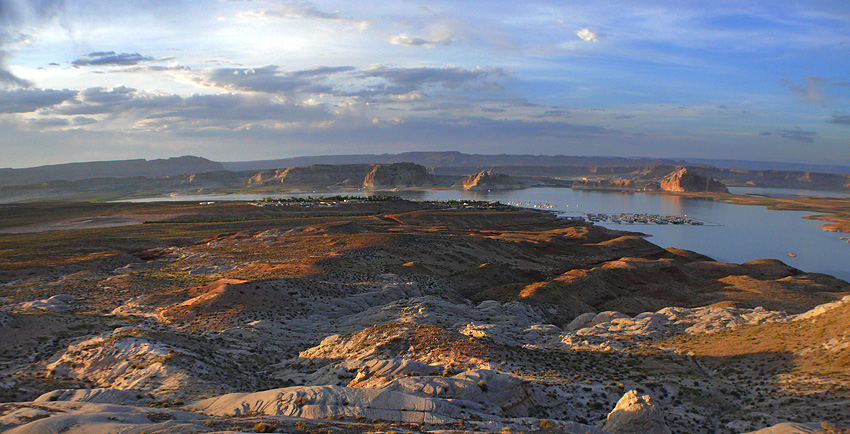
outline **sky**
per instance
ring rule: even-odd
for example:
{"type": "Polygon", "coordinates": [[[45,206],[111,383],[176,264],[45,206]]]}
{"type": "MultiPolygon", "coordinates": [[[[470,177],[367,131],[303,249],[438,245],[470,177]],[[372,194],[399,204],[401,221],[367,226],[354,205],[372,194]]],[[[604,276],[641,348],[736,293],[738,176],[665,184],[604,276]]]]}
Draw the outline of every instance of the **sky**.
{"type": "Polygon", "coordinates": [[[465,153],[716,158],[811,163],[850,164],[850,0],[717,0],[478,1],[445,1],[131,0],[0,0],[0,167],[23,167],[70,162],[197,155],[217,161],[240,161],[315,155],[457,150],[465,153]]]}

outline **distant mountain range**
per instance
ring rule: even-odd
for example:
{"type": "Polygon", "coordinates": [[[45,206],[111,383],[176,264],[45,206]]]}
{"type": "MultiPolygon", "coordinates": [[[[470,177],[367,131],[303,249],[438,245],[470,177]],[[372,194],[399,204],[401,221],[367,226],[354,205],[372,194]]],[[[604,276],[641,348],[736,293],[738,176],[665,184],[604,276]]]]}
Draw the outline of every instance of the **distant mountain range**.
{"type": "Polygon", "coordinates": [[[147,177],[156,177],[171,176],[192,173],[200,173],[220,171],[226,170],[222,163],[214,162],[200,157],[190,156],[182,156],[165,159],[147,160],[142,159],[109,161],[85,162],[50,165],[18,169],[0,169],[0,186],[22,185],[53,181],[72,181],[96,178],[120,178],[140,176],[147,177]]]}
{"type": "MultiPolygon", "coordinates": [[[[507,154],[487,155],[448,151],[444,152],[411,152],[395,154],[372,154],[309,156],[284,159],[232,162],[216,162],[196,156],[186,156],[152,160],[145,159],[72,163],[17,169],[0,169],[0,186],[27,185],[53,181],[73,181],[96,178],[159,177],[215,172],[245,172],[307,166],[315,164],[334,165],[349,164],[386,164],[409,162],[436,169],[434,174],[466,175],[492,169],[508,174],[522,176],[569,176],[608,173],[612,174],[633,172],[636,168],[690,166],[696,165],[725,169],[719,178],[733,178],[740,183],[749,181],[731,172],[741,170],[753,172],[768,171],[799,172],[782,176],[803,179],[809,185],[810,172],[829,174],[850,174],[850,166],[709,159],[676,159],[581,156],[511,155],[507,154]],[[578,171],[570,168],[586,168],[578,171]]],[[[754,180],[779,179],[776,173],[749,173],[754,180]]],[[[825,180],[817,184],[830,185],[835,184],[847,188],[842,180],[825,180]]]]}
{"type": "Polygon", "coordinates": [[[239,171],[248,170],[261,170],[305,166],[313,164],[389,164],[403,162],[410,162],[427,167],[477,167],[500,166],[563,166],[640,167],[664,165],[671,166],[690,164],[683,160],[643,158],[577,156],[520,155],[500,154],[496,155],[466,154],[454,150],[444,152],[411,152],[395,154],[373,154],[339,155],[298,157],[285,159],[233,162],[221,163],[229,170],[239,171]]]}

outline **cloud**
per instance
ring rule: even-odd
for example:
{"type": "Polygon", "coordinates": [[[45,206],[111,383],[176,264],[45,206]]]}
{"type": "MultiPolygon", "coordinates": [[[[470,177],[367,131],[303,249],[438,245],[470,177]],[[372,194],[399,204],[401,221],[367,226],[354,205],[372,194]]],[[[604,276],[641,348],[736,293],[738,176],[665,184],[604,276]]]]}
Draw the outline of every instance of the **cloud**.
{"type": "Polygon", "coordinates": [[[304,1],[305,2],[293,2],[283,5],[283,12],[290,18],[315,18],[336,20],[340,18],[339,12],[327,12],[319,10],[313,3],[304,1]]]}
{"type": "Polygon", "coordinates": [[[423,46],[430,45],[430,42],[424,39],[417,37],[412,37],[405,34],[399,34],[390,37],[387,41],[392,44],[396,45],[411,46],[423,46]]]}
{"type": "Polygon", "coordinates": [[[63,118],[58,118],[53,117],[49,118],[39,118],[27,120],[29,124],[39,128],[55,128],[67,126],[69,125],[69,121],[63,118]]]}
{"type": "Polygon", "coordinates": [[[218,95],[195,95],[185,98],[180,98],[175,102],[169,102],[160,107],[164,110],[147,115],[145,125],[150,126],[173,126],[179,124],[186,128],[203,128],[224,129],[243,127],[247,121],[270,121],[275,123],[307,125],[328,120],[332,117],[323,105],[310,105],[274,102],[264,95],[220,94],[218,95]]]}
{"type": "Polygon", "coordinates": [[[357,69],[352,66],[344,66],[334,67],[323,66],[315,68],[289,72],[288,75],[295,77],[313,77],[326,76],[339,73],[351,71],[357,69]]]}
{"type": "Polygon", "coordinates": [[[587,28],[584,28],[576,31],[576,35],[583,40],[589,42],[598,42],[603,35],[593,31],[587,28]]]}
{"type": "Polygon", "coordinates": [[[6,91],[0,90],[0,113],[27,113],[34,112],[40,109],[54,106],[73,99],[77,96],[78,92],[72,90],[34,89],[15,89],[17,90],[6,91]]]}
{"type": "Polygon", "coordinates": [[[79,93],[87,103],[108,104],[131,100],[137,93],[136,89],[125,87],[127,86],[120,86],[108,91],[101,87],[88,88],[79,93]]]}
{"type": "Polygon", "coordinates": [[[844,125],[850,125],[850,115],[839,116],[837,115],[833,115],[831,120],[827,121],[829,123],[844,125]]]}
{"type": "Polygon", "coordinates": [[[790,90],[794,92],[800,97],[802,101],[808,104],[813,104],[820,105],[825,107],[831,105],[831,98],[823,92],[823,86],[830,80],[826,78],[815,76],[805,76],[802,83],[795,83],[789,78],[782,79],[782,83],[786,85],[790,90]]]}
{"type": "Polygon", "coordinates": [[[468,85],[487,83],[488,79],[500,79],[506,77],[507,73],[502,68],[487,68],[477,67],[470,69],[455,67],[427,67],[399,68],[378,66],[362,71],[362,77],[381,78],[401,89],[418,90],[427,85],[439,85],[446,88],[453,89],[468,85]]]}
{"type": "Polygon", "coordinates": [[[81,101],[55,108],[50,112],[60,115],[72,115],[120,114],[130,112],[148,112],[152,110],[162,109],[180,101],[180,97],[176,95],[158,95],[154,96],[141,93],[135,89],[122,86],[107,90],[102,87],[96,87],[88,88],[80,92],[81,101]]]}
{"type": "Polygon", "coordinates": [[[453,37],[449,36],[444,39],[434,39],[430,40],[417,37],[413,37],[403,33],[402,34],[394,35],[386,40],[391,44],[396,45],[417,47],[421,46],[428,47],[432,47],[438,45],[442,45],[444,46],[453,44],[453,37]]]}
{"type": "Polygon", "coordinates": [[[339,21],[353,24],[355,28],[361,31],[365,30],[368,26],[368,22],[342,17],[338,11],[332,12],[327,12],[319,9],[313,3],[305,1],[300,2],[294,1],[281,4],[279,8],[272,10],[264,9],[245,11],[239,13],[240,16],[251,18],[267,19],[318,19],[339,21]]]}
{"type": "Polygon", "coordinates": [[[279,70],[277,66],[272,65],[258,68],[222,68],[211,70],[202,76],[193,78],[198,84],[234,91],[240,91],[270,93],[293,93],[297,92],[316,93],[331,93],[334,89],[330,86],[318,83],[319,80],[334,74],[353,70],[355,68],[346,66],[338,67],[323,67],[287,73],[279,70]]]}
{"type": "Polygon", "coordinates": [[[71,62],[75,67],[86,66],[131,66],[136,65],[141,62],[151,61],[156,60],[152,57],[140,55],[139,53],[116,53],[112,50],[107,52],[95,52],[89,53],[71,62]]]}
{"type": "Polygon", "coordinates": [[[551,110],[546,110],[541,114],[534,116],[537,117],[560,117],[569,116],[570,112],[566,110],[558,109],[549,109],[551,110]]]}
{"type": "Polygon", "coordinates": [[[78,116],[73,118],[73,125],[76,126],[80,126],[92,124],[97,123],[97,120],[90,117],[78,116]]]}
{"type": "Polygon", "coordinates": [[[773,133],[769,131],[765,131],[758,134],[761,136],[771,136],[773,133]]]}
{"type": "Polygon", "coordinates": [[[33,84],[25,79],[18,77],[9,71],[6,62],[9,54],[6,50],[6,46],[24,36],[19,32],[23,28],[50,19],[59,13],[64,7],[64,0],[27,0],[22,1],[0,1],[0,86],[9,87],[29,87],[33,84]]]}
{"type": "Polygon", "coordinates": [[[817,135],[817,133],[813,131],[807,131],[797,129],[793,130],[780,130],[775,132],[780,137],[787,139],[798,141],[804,143],[814,143],[817,135]]]}
{"type": "Polygon", "coordinates": [[[238,128],[247,123],[266,121],[273,123],[296,123],[307,125],[328,120],[333,116],[323,104],[304,104],[275,101],[273,96],[262,94],[231,93],[211,95],[193,95],[185,97],[177,95],[153,95],[122,86],[109,90],[99,87],[89,88],[79,93],[81,100],[71,104],[67,104],[49,111],[53,116],[75,116],[72,120],[75,126],[90,124],[98,121],[90,115],[109,115],[108,119],[122,118],[129,121],[144,129],[172,127],[179,125],[188,132],[200,128],[238,128]]]}

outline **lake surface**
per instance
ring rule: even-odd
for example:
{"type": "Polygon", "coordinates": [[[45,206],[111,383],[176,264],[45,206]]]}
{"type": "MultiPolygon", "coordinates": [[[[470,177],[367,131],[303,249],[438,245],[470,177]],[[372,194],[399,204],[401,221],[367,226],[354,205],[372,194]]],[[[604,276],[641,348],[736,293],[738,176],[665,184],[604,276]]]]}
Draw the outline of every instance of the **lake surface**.
{"type": "MultiPolygon", "coordinates": [[[[762,258],[775,258],[804,271],[826,273],[850,281],[850,245],[839,238],[844,234],[823,231],[817,227],[825,222],[801,218],[812,213],[797,211],[774,211],[758,206],[736,205],[690,198],[675,195],[577,190],[566,188],[531,188],[529,189],[494,192],[466,192],[454,190],[416,190],[392,192],[376,192],[376,194],[391,194],[412,200],[456,200],[460,199],[497,200],[503,203],[514,202],[549,205],[566,216],[583,216],[588,213],[642,213],[690,217],[706,222],[706,226],[598,223],[604,227],[640,232],[650,235],[649,241],[663,247],[673,247],[691,250],[708,256],[719,261],[740,263],[762,258]],[[788,252],[793,252],[797,257],[789,257],[788,252]]],[[[190,196],[144,199],[134,201],[176,200],[193,201],[258,200],[269,196],[282,198],[331,195],[336,193],[285,194],[278,196],[265,193],[257,194],[190,196]]],[[[745,194],[799,194],[792,190],[765,189],[747,188],[745,194]]],[[[353,193],[345,192],[346,195],[366,195],[366,192],[353,193]]]]}
{"type": "Polygon", "coordinates": [[[839,192],[820,190],[792,189],[784,188],[770,188],[748,187],[728,187],[730,193],[741,195],[748,195],[772,197],[776,198],[802,196],[844,197],[850,196],[849,192],[839,192]]]}

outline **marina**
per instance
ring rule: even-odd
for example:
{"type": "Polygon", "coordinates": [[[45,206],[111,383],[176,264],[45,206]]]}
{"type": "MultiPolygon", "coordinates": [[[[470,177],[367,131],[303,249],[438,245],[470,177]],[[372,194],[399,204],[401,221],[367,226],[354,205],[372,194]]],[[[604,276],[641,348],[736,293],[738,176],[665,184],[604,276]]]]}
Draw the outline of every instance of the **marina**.
{"type": "MultiPolygon", "coordinates": [[[[598,213],[600,214],[587,213],[586,218],[589,222],[600,223],[629,224],[642,224],[647,225],[651,224],[662,225],[682,225],[701,226],[706,225],[706,222],[686,216],[665,215],[644,213],[618,213],[612,214],[598,213]]],[[[716,226],[720,225],[709,223],[709,225],[716,226]]]]}

